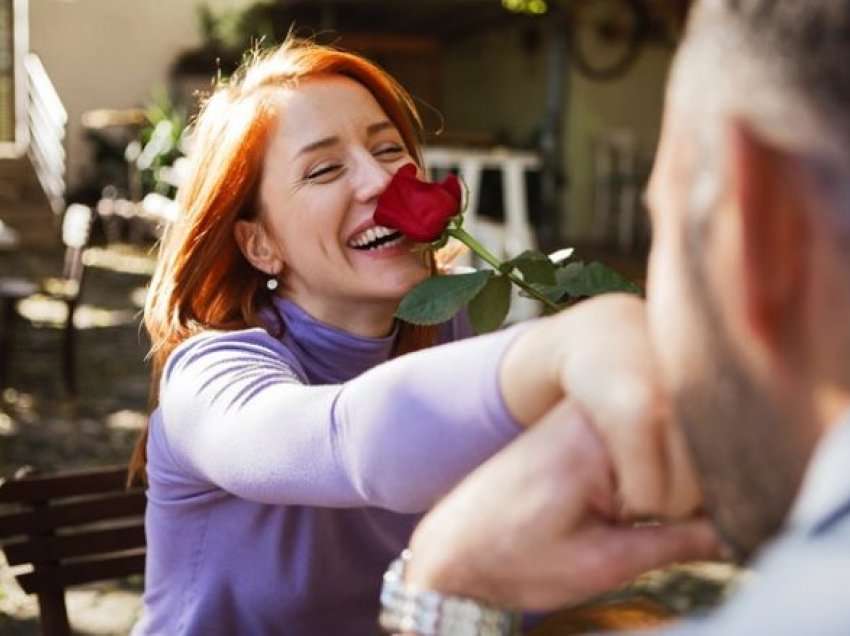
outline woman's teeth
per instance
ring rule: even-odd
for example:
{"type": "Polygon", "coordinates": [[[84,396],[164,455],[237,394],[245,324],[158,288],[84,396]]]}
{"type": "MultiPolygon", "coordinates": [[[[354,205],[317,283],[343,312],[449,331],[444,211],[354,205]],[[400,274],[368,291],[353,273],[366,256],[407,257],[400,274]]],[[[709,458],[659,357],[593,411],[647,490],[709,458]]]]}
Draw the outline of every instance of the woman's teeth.
{"type": "Polygon", "coordinates": [[[398,231],[382,226],[375,226],[362,232],[349,241],[349,246],[361,250],[368,251],[380,249],[396,245],[402,241],[403,237],[398,231]]]}

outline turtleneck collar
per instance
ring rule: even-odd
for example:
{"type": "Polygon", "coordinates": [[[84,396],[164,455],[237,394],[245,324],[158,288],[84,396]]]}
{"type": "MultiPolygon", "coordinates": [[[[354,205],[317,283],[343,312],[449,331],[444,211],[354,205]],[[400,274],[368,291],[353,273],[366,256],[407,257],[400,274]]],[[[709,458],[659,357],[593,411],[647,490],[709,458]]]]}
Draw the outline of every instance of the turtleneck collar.
{"type": "MultiPolygon", "coordinates": [[[[389,359],[398,333],[398,324],[387,337],[374,338],[355,335],[318,320],[290,300],[275,296],[273,300],[275,309],[283,319],[285,330],[281,340],[296,356],[303,366],[311,383],[320,384],[331,384],[344,382],[389,359]]],[[[272,316],[272,325],[276,322],[272,316]]]]}

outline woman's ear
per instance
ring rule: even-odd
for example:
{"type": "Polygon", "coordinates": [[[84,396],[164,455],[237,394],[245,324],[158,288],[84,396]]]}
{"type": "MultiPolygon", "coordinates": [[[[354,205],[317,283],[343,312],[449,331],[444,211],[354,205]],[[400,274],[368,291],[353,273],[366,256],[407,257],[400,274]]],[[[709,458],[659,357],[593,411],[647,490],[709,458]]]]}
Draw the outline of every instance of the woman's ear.
{"type": "Polygon", "coordinates": [[[257,269],[271,276],[276,276],[282,269],[283,261],[265,228],[260,221],[238,220],[234,226],[234,238],[245,258],[257,269]]]}

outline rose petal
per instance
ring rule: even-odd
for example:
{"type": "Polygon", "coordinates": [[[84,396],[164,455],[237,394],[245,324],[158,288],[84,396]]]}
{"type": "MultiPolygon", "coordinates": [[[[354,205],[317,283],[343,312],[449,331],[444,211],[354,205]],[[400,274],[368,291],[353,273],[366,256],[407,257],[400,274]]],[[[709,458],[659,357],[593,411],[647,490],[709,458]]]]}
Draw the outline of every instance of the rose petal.
{"type": "Polygon", "coordinates": [[[418,168],[413,164],[407,164],[398,169],[385,190],[379,197],[374,217],[375,223],[399,230],[408,237],[419,242],[431,242],[439,239],[445,230],[450,219],[458,213],[461,199],[460,181],[452,174],[439,184],[420,181],[416,175],[418,168]]]}
{"type": "Polygon", "coordinates": [[[450,194],[456,201],[460,202],[462,198],[462,192],[460,182],[457,176],[453,174],[449,174],[442,182],[441,184],[444,190],[450,194]]]}
{"type": "Polygon", "coordinates": [[[415,178],[418,172],[418,167],[413,163],[408,163],[403,166],[397,170],[396,174],[403,177],[411,177],[415,178]]]}

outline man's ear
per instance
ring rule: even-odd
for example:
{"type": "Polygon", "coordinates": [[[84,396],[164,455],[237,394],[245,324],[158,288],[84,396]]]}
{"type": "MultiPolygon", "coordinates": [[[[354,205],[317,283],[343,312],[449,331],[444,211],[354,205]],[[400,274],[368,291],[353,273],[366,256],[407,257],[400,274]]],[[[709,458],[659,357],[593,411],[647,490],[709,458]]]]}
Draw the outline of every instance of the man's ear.
{"type": "Polygon", "coordinates": [[[773,348],[781,345],[788,328],[795,319],[804,295],[809,244],[809,227],[799,170],[794,169],[800,159],[764,141],[745,123],[738,121],[733,124],[731,132],[731,177],[740,219],[745,301],[748,320],[753,331],[773,348]]]}
{"type": "Polygon", "coordinates": [[[283,261],[280,257],[277,249],[267,231],[260,221],[238,220],[234,226],[234,237],[241,251],[248,261],[257,269],[271,276],[277,275],[282,269],[283,261]]]}

